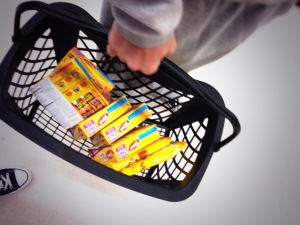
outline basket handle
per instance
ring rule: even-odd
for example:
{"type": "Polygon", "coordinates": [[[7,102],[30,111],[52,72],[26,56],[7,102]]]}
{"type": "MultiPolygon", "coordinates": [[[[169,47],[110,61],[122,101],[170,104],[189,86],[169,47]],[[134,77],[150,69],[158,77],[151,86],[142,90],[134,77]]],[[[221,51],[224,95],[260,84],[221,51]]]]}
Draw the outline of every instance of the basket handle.
{"type": "Polygon", "coordinates": [[[89,14],[80,8],[72,4],[68,3],[56,3],[48,4],[43,2],[37,1],[29,1],[20,4],[17,8],[16,11],[14,25],[14,31],[13,40],[14,42],[18,40],[22,37],[20,26],[21,15],[26,11],[31,10],[35,10],[46,14],[66,21],[72,24],[72,23],[80,26],[89,31],[99,33],[99,35],[104,34],[108,34],[109,29],[105,27],[99,23],[89,14]],[[64,6],[64,8],[61,7],[64,6]]]}
{"type": "MultiPolygon", "coordinates": [[[[240,132],[241,128],[239,121],[235,114],[233,113],[227,108],[223,105],[222,104],[218,104],[211,96],[208,92],[204,92],[201,88],[198,88],[197,91],[200,96],[204,99],[205,99],[208,104],[209,104],[216,110],[221,114],[231,123],[233,130],[232,134],[223,140],[216,144],[215,151],[216,152],[220,150],[220,148],[224,146],[234,139],[240,132]]],[[[198,82],[197,81],[197,85],[202,88],[202,84],[198,82]]]]}
{"type": "Polygon", "coordinates": [[[184,86],[188,86],[190,91],[196,96],[200,97],[202,99],[209,105],[219,113],[222,115],[231,123],[233,130],[232,134],[227,137],[219,142],[215,144],[215,152],[219,151],[220,149],[231,141],[240,133],[241,129],[241,127],[238,118],[225,106],[224,105],[217,102],[200,82],[194,81],[196,80],[191,77],[186,75],[186,72],[184,71],[169,60],[165,60],[161,63],[166,66],[171,74],[178,74],[177,78],[179,82],[181,82],[184,86]]]}

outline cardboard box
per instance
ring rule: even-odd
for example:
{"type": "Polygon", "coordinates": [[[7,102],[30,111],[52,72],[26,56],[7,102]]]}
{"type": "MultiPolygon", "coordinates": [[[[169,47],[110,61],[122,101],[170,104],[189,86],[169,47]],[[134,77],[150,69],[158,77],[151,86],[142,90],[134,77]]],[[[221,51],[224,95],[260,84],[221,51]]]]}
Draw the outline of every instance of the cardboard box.
{"type": "Polygon", "coordinates": [[[112,162],[117,162],[131,155],[153,142],[160,138],[160,133],[157,128],[157,127],[154,123],[153,125],[149,125],[138,127],[134,129],[123,137],[119,139],[111,145],[107,146],[96,146],[89,148],[89,152],[92,159],[102,164],[106,164],[112,162]]]}
{"type": "Polygon", "coordinates": [[[113,89],[115,85],[113,81],[98,67],[81,52],[78,48],[75,47],[68,51],[68,52],[60,62],[64,64],[67,63],[74,58],[77,58],[83,66],[83,70],[87,70],[87,75],[89,79],[93,82],[93,84],[101,90],[105,91],[107,93],[111,92],[113,89]]]}
{"type": "Polygon", "coordinates": [[[177,142],[173,142],[167,146],[153,153],[147,157],[131,164],[129,166],[122,169],[119,171],[125,174],[130,176],[139,173],[143,171],[159,164],[173,158],[179,153],[185,149],[188,143],[184,142],[176,141],[177,142]]]}
{"type": "Polygon", "coordinates": [[[150,116],[151,116],[151,112],[150,111],[145,103],[140,103],[140,104],[133,106],[132,109],[123,115],[107,126],[103,128],[100,132],[103,137],[104,143],[102,143],[106,145],[112,143],[121,137],[140,124],[144,121],[150,116]]]}
{"type": "Polygon", "coordinates": [[[113,162],[109,162],[105,164],[107,166],[113,169],[118,171],[132,164],[133,163],[137,162],[140,160],[147,158],[147,157],[160,149],[165,147],[171,143],[171,137],[162,137],[154,141],[145,147],[141,149],[136,152],[131,154],[123,159],[119,161],[113,162]]]}
{"type": "Polygon", "coordinates": [[[76,140],[82,139],[86,139],[91,137],[101,130],[103,128],[112,122],[131,109],[132,107],[125,95],[120,97],[104,108],[100,110],[93,115],[81,122],[76,126],[68,130],[72,133],[73,138],[76,140]]]}
{"type": "Polygon", "coordinates": [[[67,129],[74,126],[80,122],[106,106],[110,103],[110,96],[104,96],[93,84],[82,69],[81,63],[75,58],[71,59],[66,64],[62,64],[46,77],[36,84],[30,90],[37,99],[61,125],[63,127],[67,129]]]}

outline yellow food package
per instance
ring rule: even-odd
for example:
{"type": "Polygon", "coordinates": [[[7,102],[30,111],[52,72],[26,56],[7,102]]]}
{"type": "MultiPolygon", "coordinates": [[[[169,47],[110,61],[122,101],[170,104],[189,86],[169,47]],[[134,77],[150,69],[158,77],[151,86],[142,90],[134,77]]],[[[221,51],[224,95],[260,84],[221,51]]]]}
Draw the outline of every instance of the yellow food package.
{"type": "Polygon", "coordinates": [[[157,140],[151,143],[150,144],[127,157],[117,162],[110,162],[106,164],[105,165],[113,169],[118,171],[128,166],[133,163],[145,158],[158,150],[164,147],[165,147],[171,143],[171,137],[162,137],[157,140]]]}
{"type": "Polygon", "coordinates": [[[77,58],[73,58],[63,65],[62,63],[46,77],[36,84],[30,90],[37,99],[62,126],[66,129],[72,127],[93,114],[106,106],[110,103],[110,97],[104,95],[93,84],[88,77],[88,74],[82,69],[82,65],[77,58]]]}
{"type": "Polygon", "coordinates": [[[160,133],[157,128],[157,127],[154,123],[153,125],[149,125],[138,127],[134,129],[130,132],[109,146],[96,146],[89,148],[89,152],[92,159],[102,164],[106,164],[110,162],[117,162],[131,155],[153,142],[160,138],[160,133]]]}
{"type": "Polygon", "coordinates": [[[90,139],[92,142],[93,146],[102,146],[107,145],[104,139],[104,138],[100,132],[98,132],[96,133],[90,137],[90,139]]]}
{"type": "Polygon", "coordinates": [[[64,65],[75,60],[78,65],[81,69],[82,71],[90,81],[98,90],[101,94],[102,99],[105,103],[107,105],[110,103],[111,99],[110,92],[114,87],[114,82],[100,69],[81,52],[78,48],[75,47],[68,51],[68,52],[59,63],[53,71],[54,73],[58,70],[64,65]]]}
{"type": "Polygon", "coordinates": [[[95,161],[99,163],[104,164],[111,161],[116,161],[115,158],[115,156],[113,152],[111,147],[109,146],[104,146],[100,145],[102,146],[94,146],[89,148],[88,151],[91,158],[95,161]]]}
{"type": "Polygon", "coordinates": [[[72,47],[74,48],[70,49],[60,62],[60,63],[64,63],[68,62],[74,58],[75,58],[79,59],[81,63],[86,70],[88,70],[89,78],[93,83],[96,87],[105,91],[103,94],[108,93],[112,91],[115,85],[113,81],[99,68],[81,52],[77,47],[72,47]]]}
{"type": "Polygon", "coordinates": [[[150,116],[151,116],[151,112],[150,111],[145,103],[140,103],[140,104],[133,106],[131,110],[126,113],[110,124],[103,128],[100,132],[106,144],[110,144],[118,139],[124,135],[144,121],[150,116]]]}
{"type": "Polygon", "coordinates": [[[94,114],[78,124],[78,125],[74,127],[69,129],[72,135],[75,140],[84,139],[88,138],[92,136],[98,132],[104,127],[112,122],[132,108],[132,107],[125,95],[123,95],[104,108],[100,110],[94,114]]]}
{"type": "Polygon", "coordinates": [[[119,171],[123,173],[130,176],[136,174],[145,170],[151,167],[158,165],[158,164],[166,161],[175,157],[179,152],[183,151],[186,147],[186,142],[180,142],[176,141],[178,142],[173,142],[169,145],[157,151],[150,155],[146,158],[133,163],[119,171]]]}

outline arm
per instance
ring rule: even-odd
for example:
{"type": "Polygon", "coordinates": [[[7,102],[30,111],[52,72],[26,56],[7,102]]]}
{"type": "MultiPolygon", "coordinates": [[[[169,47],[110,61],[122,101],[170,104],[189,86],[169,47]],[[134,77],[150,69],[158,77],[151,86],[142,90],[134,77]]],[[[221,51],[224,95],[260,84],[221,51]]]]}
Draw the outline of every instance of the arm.
{"type": "Polygon", "coordinates": [[[146,74],[153,74],[158,68],[162,59],[175,51],[176,47],[176,41],[174,31],[180,21],[182,14],[182,2],[178,0],[153,0],[149,1],[145,0],[136,1],[130,0],[112,0],[110,1],[112,13],[114,17],[114,22],[109,35],[107,50],[108,54],[113,57],[117,56],[128,65],[131,70],[136,71],[141,71],[146,74]]]}

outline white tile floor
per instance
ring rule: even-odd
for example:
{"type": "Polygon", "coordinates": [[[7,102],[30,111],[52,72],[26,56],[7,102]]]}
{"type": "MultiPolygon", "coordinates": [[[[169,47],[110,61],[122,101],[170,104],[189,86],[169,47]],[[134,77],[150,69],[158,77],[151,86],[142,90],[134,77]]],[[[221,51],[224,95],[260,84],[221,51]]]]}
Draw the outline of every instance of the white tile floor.
{"type": "MultiPolygon", "coordinates": [[[[25,189],[15,195],[0,197],[0,225],[30,225],[34,224],[47,225],[118,224],[199,224],[212,225],[216,224],[249,225],[257,224],[288,225],[295,225],[299,223],[300,196],[299,192],[300,180],[299,170],[300,104],[300,68],[299,64],[300,48],[300,11],[293,10],[286,15],[273,21],[258,32],[237,49],[223,59],[190,73],[195,77],[211,84],[221,93],[227,105],[240,119],[242,130],[240,136],[214,156],[198,189],[192,197],[182,202],[172,203],[159,200],[125,189],[94,176],[58,158],[30,141],[0,121],[0,167],[22,166],[31,170],[33,174],[33,182],[25,189]]],[[[0,25],[1,35],[0,62],[12,44],[10,38],[12,34],[15,7],[22,1],[16,0],[5,0],[0,2],[0,25]]],[[[84,8],[97,18],[99,17],[100,1],[78,1],[70,1],[84,8]]],[[[230,126],[226,126],[225,134],[230,133],[230,126]]]]}

